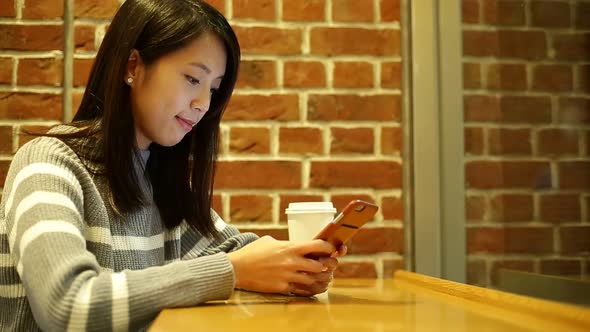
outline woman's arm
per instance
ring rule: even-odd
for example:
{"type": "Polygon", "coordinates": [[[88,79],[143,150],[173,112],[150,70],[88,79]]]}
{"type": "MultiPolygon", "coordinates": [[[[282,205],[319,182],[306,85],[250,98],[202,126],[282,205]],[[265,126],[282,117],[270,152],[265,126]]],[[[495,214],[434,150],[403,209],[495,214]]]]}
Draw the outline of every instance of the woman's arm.
{"type": "Polygon", "coordinates": [[[228,298],[234,286],[233,268],[226,254],[222,253],[135,271],[109,272],[99,266],[95,256],[86,249],[84,210],[88,200],[100,198],[87,196],[87,192],[83,189],[86,179],[81,176],[83,167],[75,155],[68,147],[54,139],[43,138],[35,143],[26,145],[14,157],[7,179],[4,193],[6,202],[1,217],[8,235],[10,252],[35,319],[42,330],[86,329],[91,330],[125,330],[142,328],[154,318],[160,310],[167,307],[195,305],[213,299],[228,298]]]}

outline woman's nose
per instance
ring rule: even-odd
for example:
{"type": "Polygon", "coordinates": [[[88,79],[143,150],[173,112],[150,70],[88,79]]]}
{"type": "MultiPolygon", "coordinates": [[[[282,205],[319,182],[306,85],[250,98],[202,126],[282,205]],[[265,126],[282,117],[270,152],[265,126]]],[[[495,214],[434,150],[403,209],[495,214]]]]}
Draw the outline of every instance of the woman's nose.
{"type": "Polygon", "coordinates": [[[199,91],[197,95],[192,99],[190,107],[194,110],[196,110],[201,112],[205,112],[209,109],[211,98],[211,94],[210,94],[208,89],[199,89],[199,91]]]}

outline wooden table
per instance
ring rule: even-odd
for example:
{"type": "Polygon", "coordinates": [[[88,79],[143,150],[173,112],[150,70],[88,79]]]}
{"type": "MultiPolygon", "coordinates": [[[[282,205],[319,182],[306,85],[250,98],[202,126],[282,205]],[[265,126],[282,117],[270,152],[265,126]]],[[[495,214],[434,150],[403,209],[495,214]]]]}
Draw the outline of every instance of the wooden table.
{"type": "Polygon", "coordinates": [[[397,271],[394,279],[336,279],[325,297],[305,298],[236,291],[229,300],[210,302],[197,307],[169,309],[162,311],[150,328],[149,332],[172,331],[338,331],[497,331],[503,332],[514,331],[590,331],[590,308],[536,299],[452,282],[404,271],[397,271]]]}

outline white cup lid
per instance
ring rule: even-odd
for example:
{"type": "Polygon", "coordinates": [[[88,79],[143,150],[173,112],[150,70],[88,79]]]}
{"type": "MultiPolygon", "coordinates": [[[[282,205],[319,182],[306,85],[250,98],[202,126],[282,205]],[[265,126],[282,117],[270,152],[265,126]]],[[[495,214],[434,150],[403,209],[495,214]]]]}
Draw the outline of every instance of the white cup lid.
{"type": "Polygon", "coordinates": [[[314,213],[336,213],[336,208],[334,207],[332,202],[295,202],[293,203],[289,203],[288,207],[285,211],[286,214],[293,214],[314,213]]]}

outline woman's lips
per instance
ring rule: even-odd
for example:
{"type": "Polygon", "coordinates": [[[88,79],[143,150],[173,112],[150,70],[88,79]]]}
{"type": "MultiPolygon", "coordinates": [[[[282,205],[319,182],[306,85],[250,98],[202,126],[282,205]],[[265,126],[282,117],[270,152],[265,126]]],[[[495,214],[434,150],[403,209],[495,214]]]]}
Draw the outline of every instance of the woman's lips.
{"type": "Polygon", "coordinates": [[[187,131],[191,131],[193,127],[194,123],[192,121],[176,116],[176,119],[181,126],[181,127],[187,131]]]}

